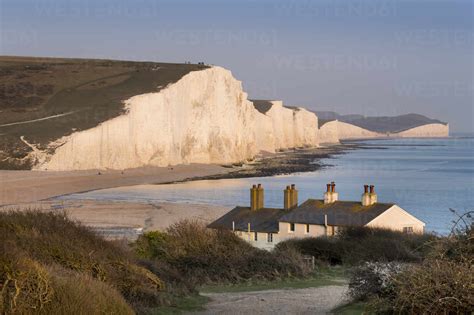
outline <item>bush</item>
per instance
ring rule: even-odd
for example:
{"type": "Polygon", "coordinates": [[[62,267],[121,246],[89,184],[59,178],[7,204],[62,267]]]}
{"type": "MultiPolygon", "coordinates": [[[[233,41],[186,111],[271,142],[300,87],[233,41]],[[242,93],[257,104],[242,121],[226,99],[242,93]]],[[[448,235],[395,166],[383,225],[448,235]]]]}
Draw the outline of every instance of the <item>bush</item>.
{"type": "MultiPolygon", "coordinates": [[[[53,305],[58,299],[77,301],[84,292],[58,292],[58,286],[67,286],[68,281],[53,276],[49,270],[53,268],[66,276],[72,272],[79,282],[91,284],[98,290],[110,287],[117,291],[136,309],[161,304],[161,293],[164,289],[164,283],[154,274],[139,264],[134,257],[124,250],[102,239],[84,227],[71,221],[63,214],[45,213],[30,211],[26,212],[0,212],[0,265],[1,303],[5,313],[14,313],[32,312],[32,310],[54,310],[53,305]]],[[[108,295],[103,293],[103,299],[113,301],[113,292],[108,295]]],[[[94,297],[88,297],[85,301],[93,307],[94,297]]],[[[97,293],[96,298],[102,296],[97,293]]]]}
{"type": "Polygon", "coordinates": [[[270,280],[290,276],[304,276],[310,271],[299,253],[292,249],[279,250],[270,252],[253,247],[230,231],[216,230],[207,229],[203,224],[193,221],[182,221],[168,228],[167,233],[147,233],[139,238],[135,245],[136,251],[141,257],[156,261],[165,262],[175,268],[193,285],[211,282],[225,282],[232,283],[252,279],[263,279],[270,280]]]}
{"type": "Polygon", "coordinates": [[[367,262],[351,270],[351,274],[349,284],[349,295],[356,301],[366,300],[375,296],[382,295],[386,292],[391,290],[392,281],[393,277],[402,272],[405,266],[399,263],[392,262],[388,263],[367,262]]]}
{"type": "Polygon", "coordinates": [[[388,230],[363,227],[351,227],[343,230],[335,237],[328,237],[306,238],[289,240],[278,244],[278,248],[289,247],[294,247],[302,253],[306,255],[315,256],[319,261],[333,265],[337,264],[358,265],[366,261],[379,262],[389,262],[393,261],[406,262],[421,262],[429,248],[425,245],[437,238],[431,234],[423,235],[414,234],[410,235],[399,232],[388,230]]]}
{"type": "Polygon", "coordinates": [[[394,277],[391,284],[392,289],[379,295],[372,305],[373,310],[377,312],[440,314],[470,314],[474,309],[474,234],[471,225],[461,233],[450,237],[440,239],[433,243],[432,250],[422,264],[412,266],[394,277]]]}

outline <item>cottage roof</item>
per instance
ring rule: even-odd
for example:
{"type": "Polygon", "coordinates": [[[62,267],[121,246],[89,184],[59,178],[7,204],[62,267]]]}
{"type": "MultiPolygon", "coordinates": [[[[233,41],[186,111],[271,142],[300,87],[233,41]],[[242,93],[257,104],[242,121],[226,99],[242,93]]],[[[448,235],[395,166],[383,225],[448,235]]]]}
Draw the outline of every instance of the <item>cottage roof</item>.
{"type": "Polygon", "coordinates": [[[293,210],[280,217],[279,221],[293,223],[325,225],[325,215],[327,215],[327,225],[344,226],[363,226],[371,221],[393,206],[395,204],[387,203],[376,203],[370,206],[362,206],[361,202],[351,201],[337,201],[326,205],[323,200],[309,199],[308,200],[293,210]]]}
{"type": "Polygon", "coordinates": [[[264,208],[256,210],[252,210],[248,207],[240,207],[238,206],[220,218],[208,225],[209,228],[215,228],[232,229],[233,221],[235,224],[235,230],[244,231],[248,231],[248,223],[250,223],[250,230],[254,231],[271,233],[272,232],[277,233],[279,229],[278,224],[279,218],[287,212],[286,210],[273,208],[264,208]]]}

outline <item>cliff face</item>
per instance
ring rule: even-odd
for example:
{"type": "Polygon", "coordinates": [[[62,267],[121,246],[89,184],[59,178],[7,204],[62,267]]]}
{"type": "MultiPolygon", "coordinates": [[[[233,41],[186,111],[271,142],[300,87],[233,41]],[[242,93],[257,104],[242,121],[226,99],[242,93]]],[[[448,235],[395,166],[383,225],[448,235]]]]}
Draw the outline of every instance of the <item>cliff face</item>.
{"type": "Polygon", "coordinates": [[[146,165],[159,166],[187,163],[229,163],[252,158],[258,151],[256,133],[257,122],[265,119],[262,114],[258,113],[242,90],[241,83],[233,78],[230,71],[217,67],[192,72],[184,76],[177,82],[158,92],[134,96],[126,101],[127,114],[107,121],[91,129],[75,133],[62,139],[61,144],[49,160],[38,167],[56,170],[77,170],[102,168],[121,169],[137,167],[146,165]]]}
{"type": "Polygon", "coordinates": [[[299,107],[291,107],[293,108],[284,107],[282,101],[266,101],[269,107],[264,111],[264,115],[270,118],[273,132],[274,146],[274,150],[278,150],[292,148],[310,146],[317,146],[319,142],[317,134],[318,132],[318,120],[315,114],[299,107]]]}
{"type": "Polygon", "coordinates": [[[320,125],[319,132],[319,140],[321,144],[330,144],[339,143],[338,128],[338,121],[334,120],[335,121],[331,121],[327,122],[321,126],[320,125]]]}
{"type": "Polygon", "coordinates": [[[400,132],[392,134],[389,136],[398,137],[449,137],[449,124],[434,123],[436,124],[429,124],[413,128],[400,132]]]}
{"type": "Polygon", "coordinates": [[[319,137],[321,143],[337,143],[341,140],[352,139],[358,139],[373,138],[382,137],[385,135],[364,129],[351,124],[335,120],[326,123],[321,126],[319,130],[319,137]]]}
{"type": "Polygon", "coordinates": [[[236,80],[229,71],[219,67],[214,67],[203,70],[191,72],[182,77],[179,81],[157,92],[134,96],[125,101],[126,113],[120,116],[104,122],[93,128],[74,133],[50,144],[53,154],[40,153],[37,149],[32,153],[38,164],[34,168],[56,170],[114,169],[134,168],[147,165],[160,166],[194,163],[232,163],[250,159],[262,151],[273,152],[277,150],[305,146],[314,146],[318,145],[317,128],[318,124],[316,115],[301,108],[287,108],[279,101],[271,102],[271,107],[264,113],[257,110],[242,89],[241,82],[236,80]]]}
{"type": "Polygon", "coordinates": [[[375,132],[344,122],[338,121],[337,124],[338,135],[339,139],[343,140],[346,139],[355,139],[376,138],[382,136],[384,136],[379,133],[375,132]]]}

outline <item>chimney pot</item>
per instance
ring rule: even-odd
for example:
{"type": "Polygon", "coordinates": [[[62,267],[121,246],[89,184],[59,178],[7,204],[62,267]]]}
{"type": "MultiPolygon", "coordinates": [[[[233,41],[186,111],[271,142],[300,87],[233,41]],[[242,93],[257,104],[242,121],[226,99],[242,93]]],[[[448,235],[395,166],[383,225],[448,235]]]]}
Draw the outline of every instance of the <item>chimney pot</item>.
{"type": "Polygon", "coordinates": [[[364,185],[364,193],[368,193],[369,185],[364,185]]]}
{"type": "Polygon", "coordinates": [[[295,189],[295,184],[291,184],[291,189],[295,189]]]}
{"type": "Polygon", "coordinates": [[[370,193],[373,194],[374,192],[374,185],[370,185],[370,193]]]}
{"type": "Polygon", "coordinates": [[[327,186],[327,192],[330,192],[331,190],[331,184],[328,183],[327,186]]]}
{"type": "Polygon", "coordinates": [[[335,188],[336,186],[335,182],[331,182],[331,192],[335,192],[335,188]]]}

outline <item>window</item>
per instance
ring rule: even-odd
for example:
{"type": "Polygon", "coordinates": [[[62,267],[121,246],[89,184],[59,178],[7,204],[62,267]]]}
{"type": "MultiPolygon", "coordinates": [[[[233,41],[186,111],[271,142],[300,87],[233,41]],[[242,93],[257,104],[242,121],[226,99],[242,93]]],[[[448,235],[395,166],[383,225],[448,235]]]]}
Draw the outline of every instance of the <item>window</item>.
{"type": "Polygon", "coordinates": [[[403,227],[403,233],[410,234],[414,233],[413,232],[413,227],[403,227]]]}
{"type": "Polygon", "coordinates": [[[272,233],[268,233],[267,236],[267,242],[269,242],[269,243],[273,242],[273,234],[272,233]]]}
{"type": "Polygon", "coordinates": [[[310,231],[310,225],[308,224],[306,224],[305,231],[307,233],[311,232],[310,231]]]}
{"type": "Polygon", "coordinates": [[[295,230],[295,224],[294,223],[290,223],[289,226],[289,230],[290,232],[294,232],[295,230]]]}
{"type": "Polygon", "coordinates": [[[256,232],[254,232],[254,241],[258,241],[258,233],[256,232]]]}

